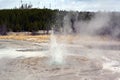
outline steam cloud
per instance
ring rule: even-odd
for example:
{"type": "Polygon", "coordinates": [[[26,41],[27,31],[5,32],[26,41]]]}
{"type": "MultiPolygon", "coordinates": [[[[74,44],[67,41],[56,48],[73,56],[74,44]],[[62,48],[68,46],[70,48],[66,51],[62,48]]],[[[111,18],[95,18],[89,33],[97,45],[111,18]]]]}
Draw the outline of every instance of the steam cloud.
{"type": "Polygon", "coordinates": [[[96,35],[109,35],[111,37],[115,38],[119,38],[120,36],[120,23],[119,25],[120,19],[120,14],[116,12],[113,13],[109,12],[101,12],[95,13],[95,14],[91,19],[86,21],[82,20],[80,20],[78,19],[79,13],[75,12],[71,12],[67,14],[64,18],[63,23],[64,21],[64,26],[63,30],[65,34],[75,33],[85,35],[93,35],[91,36],[96,35]]]}

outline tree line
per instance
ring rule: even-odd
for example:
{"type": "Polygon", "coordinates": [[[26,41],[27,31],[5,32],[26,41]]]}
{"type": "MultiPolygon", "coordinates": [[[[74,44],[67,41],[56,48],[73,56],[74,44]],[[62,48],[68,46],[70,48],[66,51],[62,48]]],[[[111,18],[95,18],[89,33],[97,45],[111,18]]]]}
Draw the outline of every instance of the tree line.
{"type": "MultiPolygon", "coordinates": [[[[3,34],[7,34],[7,32],[30,32],[35,33],[37,31],[41,30],[45,31],[45,32],[47,35],[53,26],[54,26],[54,29],[59,30],[59,28],[63,27],[64,17],[69,13],[71,12],[67,11],[53,10],[45,8],[43,9],[39,9],[35,8],[37,9],[30,8],[33,6],[29,5],[21,5],[21,7],[20,8],[12,9],[8,9],[0,10],[0,34],[5,35],[3,34]]],[[[84,20],[89,20],[91,17],[93,13],[87,12],[80,12],[79,15],[79,19],[84,20]]],[[[73,16],[74,18],[74,15],[73,16]]]]}
{"type": "Polygon", "coordinates": [[[20,32],[31,31],[29,32],[34,32],[40,30],[46,30],[46,33],[49,33],[49,29],[50,30],[52,25],[54,24],[55,20],[55,18],[57,10],[43,9],[9,9],[7,10],[0,10],[0,29],[4,29],[3,30],[7,29],[6,31],[20,32]]]}
{"type": "MultiPolygon", "coordinates": [[[[64,24],[69,24],[67,23],[65,23],[66,18],[69,18],[69,22],[71,28],[74,33],[78,31],[75,29],[75,25],[77,21],[82,22],[90,23],[88,22],[95,17],[95,15],[100,14],[101,14],[105,16],[109,15],[110,19],[108,24],[107,22],[107,25],[103,25],[103,27],[97,31],[97,34],[102,35],[110,35],[118,37],[120,37],[120,13],[118,12],[86,12],[70,11],[54,10],[45,8],[43,9],[35,9],[31,8],[31,5],[23,5],[19,8],[13,9],[8,9],[0,10],[0,34],[3,35],[7,34],[7,32],[32,32],[33,34],[40,30],[44,31],[47,34],[49,34],[49,30],[51,30],[53,26],[56,32],[58,32],[62,29],[60,28],[68,27],[64,24]]],[[[83,25],[79,25],[79,27],[82,27],[82,26],[83,25]]],[[[88,26],[83,26],[83,27],[87,27],[88,26]]],[[[96,20],[95,23],[97,22],[96,20]]]]}

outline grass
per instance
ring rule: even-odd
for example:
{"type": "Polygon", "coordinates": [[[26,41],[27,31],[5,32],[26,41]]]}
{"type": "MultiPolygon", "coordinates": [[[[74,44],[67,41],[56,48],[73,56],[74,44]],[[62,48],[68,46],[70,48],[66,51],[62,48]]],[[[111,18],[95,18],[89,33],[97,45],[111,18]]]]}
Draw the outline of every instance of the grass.
{"type": "Polygon", "coordinates": [[[49,35],[39,35],[35,36],[29,35],[8,35],[4,36],[0,36],[0,39],[7,39],[20,40],[28,41],[37,42],[48,42],[48,41],[50,37],[49,35]]]}

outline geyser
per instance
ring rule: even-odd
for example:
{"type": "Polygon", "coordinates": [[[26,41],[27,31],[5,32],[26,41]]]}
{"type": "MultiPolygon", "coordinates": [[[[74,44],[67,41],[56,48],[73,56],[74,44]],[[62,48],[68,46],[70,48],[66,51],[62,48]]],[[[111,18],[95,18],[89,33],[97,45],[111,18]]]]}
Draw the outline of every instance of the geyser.
{"type": "Polygon", "coordinates": [[[64,58],[65,56],[63,47],[64,47],[62,44],[58,43],[55,35],[52,29],[50,40],[50,51],[52,60],[51,58],[52,65],[53,64],[63,64],[65,62],[64,58]]]}

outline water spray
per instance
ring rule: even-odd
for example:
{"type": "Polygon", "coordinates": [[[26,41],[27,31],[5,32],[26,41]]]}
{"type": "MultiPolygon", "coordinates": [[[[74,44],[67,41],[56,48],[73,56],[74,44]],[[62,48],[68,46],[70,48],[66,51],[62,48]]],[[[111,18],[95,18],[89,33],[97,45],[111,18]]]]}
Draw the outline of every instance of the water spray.
{"type": "Polygon", "coordinates": [[[50,39],[50,50],[52,61],[51,60],[52,64],[63,64],[64,62],[64,55],[62,47],[63,47],[61,44],[57,43],[57,40],[53,30],[52,28],[50,39]]]}

